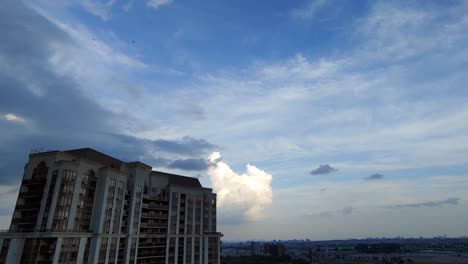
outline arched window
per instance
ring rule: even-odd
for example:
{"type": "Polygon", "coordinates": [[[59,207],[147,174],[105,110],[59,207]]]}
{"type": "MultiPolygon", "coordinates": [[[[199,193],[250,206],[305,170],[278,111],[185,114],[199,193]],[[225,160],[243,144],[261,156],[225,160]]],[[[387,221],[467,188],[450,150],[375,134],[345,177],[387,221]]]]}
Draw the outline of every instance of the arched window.
{"type": "Polygon", "coordinates": [[[33,180],[45,180],[47,176],[48,168],[45,162],[43,162],[43,161],[39,163],[37,167],[33,170],[32,177],[33,180]]]}

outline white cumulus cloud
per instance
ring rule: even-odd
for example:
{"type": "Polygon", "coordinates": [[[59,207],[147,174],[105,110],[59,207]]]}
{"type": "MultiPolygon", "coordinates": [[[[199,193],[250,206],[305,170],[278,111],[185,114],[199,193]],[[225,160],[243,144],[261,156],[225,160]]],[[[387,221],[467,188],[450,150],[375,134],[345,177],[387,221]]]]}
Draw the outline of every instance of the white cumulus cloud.
{"type": "Polygon", "coordinates": [[[219,152],[213,152],[208,159],[209,167],[207,172],[210,178],[217,196],[218,207],[222,210],[237,211],[242,212],[244,217],[248,220],[260,220],[263,216],[264,208],[272,203],[272,191],[271,187],[272,175],[249,164],[246,167],[246,173],[240,174],[235,172],[223,161],[219,152]]]}

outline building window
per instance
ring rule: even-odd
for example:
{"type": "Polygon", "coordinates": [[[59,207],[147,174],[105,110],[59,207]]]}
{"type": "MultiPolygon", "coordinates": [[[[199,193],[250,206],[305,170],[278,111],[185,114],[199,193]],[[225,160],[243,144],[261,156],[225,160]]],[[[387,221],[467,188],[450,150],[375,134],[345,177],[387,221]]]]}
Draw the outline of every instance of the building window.
{"type": "Polygon", "coordinates": [[[75,219],[74,230],[79,231],[89,231],[92,211],[93,207],[94,197],[96,187],[97,179],[94,172],[91,169],[82,175],[81,180],[81,185],[80,192],[78,200],[77,209],[75,219]]]}
{"type": "Polygon", "coordinates": [[[59,230],[67,230],[68,218],[70,211],[73,195],[76,178],[76,172],[69,170],[63,170],[59,193],[55,210],[55,213],[52,225],[52,229],[59,230]]]}

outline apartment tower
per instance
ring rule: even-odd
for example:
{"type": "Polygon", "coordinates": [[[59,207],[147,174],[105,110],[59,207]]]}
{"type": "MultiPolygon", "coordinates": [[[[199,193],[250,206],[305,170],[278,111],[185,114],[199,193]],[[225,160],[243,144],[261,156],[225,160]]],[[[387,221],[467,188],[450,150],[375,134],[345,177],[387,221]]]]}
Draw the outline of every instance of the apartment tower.
{"type": "Polygon", "coordinates": [[[216,220],[216,196],[211,189],[202,187],[198,179],[156,171],[142,162],[124,162],[89,148],[64,151],[49,151],[30,154],[25,168],[20,190],[9,230],[0,233],[0,263],[131,263],[147,263],[220,264],[220,239],[222,235],[217,231],[216,220]]]}

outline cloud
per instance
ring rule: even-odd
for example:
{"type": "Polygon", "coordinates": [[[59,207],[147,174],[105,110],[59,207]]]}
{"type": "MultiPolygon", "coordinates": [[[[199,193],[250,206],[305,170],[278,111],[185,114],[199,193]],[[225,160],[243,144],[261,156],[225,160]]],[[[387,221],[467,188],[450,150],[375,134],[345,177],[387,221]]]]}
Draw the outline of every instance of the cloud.
{"type": "Polygon", "coordinates": [[[387,208],[411,208],[430,207],[439,207],[445,205],[458,205],[460,200],[459,198],[449,198],[445,200],[440,200],[424,202],[416,203],[400,204],[387,206],[387,208]]]}
{"type": "Polygon", "coordinates": [[[13,214],[13,209],[15,205],[16,199],[18,195],[19,187],[18,185],[4,185],[0,184],[0,202],[1,200],[0,207],[0,229],[8,229],[11,221],[11,218],[13,214]]]}
{"type": "Polygon", "coordinates": [[[375,180],[379,180],[384,179],[384,175],[382,174],[376,173],[374,174],[373,174],[363,179],[367,181],[375,180]]]}
{"type": "Polygon", "coordinates": [[[27,121],[23,118],[17,115],[10,113],[7,114],[5,114],[1,117],[4,119],[8,121],[23,123],[27,121]]]}
{"type": "Polygon", "coordinates": [[[197,139],[187,136],[180,139],[174,140],[159,139],[151,141],[151,144],[157,149],[171,153],[191,155],[197,155],[202,154],[208,151],[215,149],[217,146],[203,139],[197,139]]]}
{"type": "Polygon", "coordinates": [[[352,206],[346,206],[346,207],[332,211],[330,210],[322,211],[318,213],[310,212],[305,214],[304,216],[307,217],[325,217],[327,218],[337,216],[343,216],[352,214],[354,209],[352,206]]]}
{"type": "Polygon", "coordinates": [[[264,209],[271,204],[273,195],[271,185],[272,175],[249,164],[246,167],[246,172],[242,174],[238,174],[231,169],[228,164],[222,161],[220,153],[214,152],[209,156],[208,161],[209,165],[207,173],[210,177],[211,182],[217,195],[218,206],[220,209],[220,216],[225,213],[232,214],[232,212],[237,212],[234,217],[249,220],[258,220],[263,218],[264,214],[264,209]]]}
{"type": "Polygon", "coordinates": [[[329,1],[325,0],[309,0],[306,6],[300,8],[296,8],[291,10],[290,15],[292,18],[300,20],[310,20],[314,18],[317,14],[319,10],[325,6],[329,1]]]}
{"type": "Polygon", "coordinates": [[[117,0],[104,0],[106,1],[98,0],[84,0],[80,1],[80,3],[83,8],[90,13],[100,18],[105,21],[109,20],[110,18],[110,10],[117,0]]]}
{"type": "Polygon", "coordinates": [[[168,168],[185,170],[192,171],[199,171],[206,170],[208,167],[207,162],[203,159],[199,159],[191,158],[189,159],[178,159],[171,162],[168,166],[168,168]]]}
{"type": "Polygon", "coordinates": [[[198,156],[206,154],[211,151],[219,147],[203,139],[199,139],[187,136],[181,138],[171,139],[147,139],[135,137],[136,136],[117,134],[105,134],[110,138],[121,142],[129,148],[133,146],[137,149],[145,148],[155,156],[159,156],[162,153],[173,154],[177,156],[198,156]]]}
{"type": "Polygon", "coordinates": [[[130,0],[122,6],[122,9],[126,12],[127,12],[131,9],[133,5],[135,0],[130,0]]]}
{"type": "Polygon", "coordinates": [[[111,67],[117,64],[140,69],[138,61],[132,61],[126,54],[118,52],[121,59],[111,59],[116,53],[111,47],[98,41],[94,42],[86,29],[74,29],[58,21],[52,21],[20,2],[7,0],[0,10],[0,32],[13,32],[0,42],[0,88],[0,125],[2,136],[0,143],[0,184],[8,184],[17,183],[21,178],[22,170],[30,149],[41,147],[60,150],[87,147],[91,147],[125,161],[139,160],[152,165],[168,165],[172,163],[175,168],[180,162],[173,162],[178,159],[196,159],[213,151],[215,145],[205,140],[188,136],[148,139],[131,135],[128,128],[141,129],[146,125],[133,115],[115,112],[100,104],[88,89],[91,85],[83,81],[93,71],[103,75],[108,73],[97,70],[104,65],[111,67]],[[75,50],[80,54],[81,45],[92,54],[93,44],[99,51],[96,57],[103,56],[94,63],[90,63],[84,66],[89,54],[73,55],[75,50]],[[23,127],[16,124],[25,119],[29,125],[23,127]],[[93,65],[93,70],[88,71],[89,65],[93,65]],[[17,43],[22,43],[20,48],[17,43]]]}
{"type": "Polygon", "coordinates": [[[147,6],[151,7],[155,9],[157,9],[162,6],[171,4],[174,1],[172,0],[150,0],[147,2],[147,6]]]}
{"type": "Polygon", "coordinates": [[[337,171],[338,170],[334,168],[327,164],[323,165],[321,165],[317,168],[311,171],[310,174],[314,175],[327,174],[337,171]]]}
{"type": "MultiPolygon", "coordinates": [[[[175,169],[189,171],[203,171],[207,169],[208,165],[206,160],[202,158],[198,158],[176,159],[174,160],[162,157],[155,157],[150,153],[142,153],[144,154],[139,156],[140,161],[145,162],[154,167],[163,167],[169,169],[175,169]]],[[[200,178],[201,176],[199,173],[198,175],[200,178]]],[[[145,149],[142,146],[141,149],[145,149]]]]}
{"type": "Polygon", "coordinates": [[[349,206],[345,207],[341,210],[341,212],[343,215],[347,215],[352,214],[353,210],[353,207],[349,206]]]}

